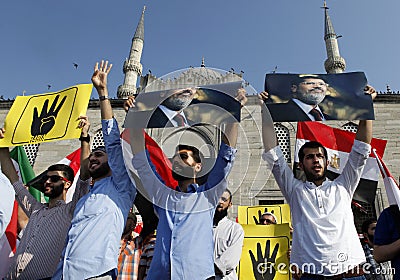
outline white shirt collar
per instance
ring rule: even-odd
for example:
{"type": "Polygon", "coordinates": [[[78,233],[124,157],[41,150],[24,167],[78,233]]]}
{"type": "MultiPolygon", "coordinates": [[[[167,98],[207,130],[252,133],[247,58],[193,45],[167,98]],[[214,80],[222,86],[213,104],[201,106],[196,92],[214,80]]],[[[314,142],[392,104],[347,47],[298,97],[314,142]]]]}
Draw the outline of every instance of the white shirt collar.
{"type": "Polygon", "coordinates": [[[184,118],[185,122],[185,126],[188,126],[188,124],[187,120],[183,111],[178,112],[170,109],[163,105],[159,105],[159,108],[162,110],[169,120],[174,126],[174,127],[178,127],[178,125],[174,118],[177,114],[179,114],[184,118]]]}
{"type": "MultiPolygon", "coordinates": [[[[310,119],[315,121],[315,119],[309,112],[315,107],[312,105],[310,105],[303,102],[295,98],[291,99],[303,110],[305,114],[307,114],[310,119]]],[[[319,111],[321,115],[323,120],[325,120],[324,114],[322,112],[318,105],[314,108],[317,109],[319,111]]]]}

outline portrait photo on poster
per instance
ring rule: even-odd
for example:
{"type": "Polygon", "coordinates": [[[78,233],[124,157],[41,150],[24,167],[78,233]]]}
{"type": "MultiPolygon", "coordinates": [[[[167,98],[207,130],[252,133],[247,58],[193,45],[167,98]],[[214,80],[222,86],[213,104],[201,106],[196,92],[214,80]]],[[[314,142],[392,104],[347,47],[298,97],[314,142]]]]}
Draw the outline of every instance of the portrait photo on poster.
{"type": "Polygon", "coordinates": [[[275,122],[292,121],[314,121],[337,120],[359,120],[374,119],[374,115],[373,104],[371,96],[365,94],[364,89],[367,84],[367,80],[364,72],[348,72],[350,73],[330,74],[266,74],[265,83],[265,89],[268,93],[268,98],[266,104],[275,122]]]}
{"type": "Polygon", "coordinates": [[[242,82],[232,82],[219,84],[194,87],[188,87],[148,92],[139,93],[135,99],[135,106],[130,109],[125,120],[124,127],[160,128],[173,127],[188,127],[196,125],[207,124],[219,126],[222,123],[240,121],[240,115],[241,105],[235,98],[237,92],[242,86],[242,82]]]}

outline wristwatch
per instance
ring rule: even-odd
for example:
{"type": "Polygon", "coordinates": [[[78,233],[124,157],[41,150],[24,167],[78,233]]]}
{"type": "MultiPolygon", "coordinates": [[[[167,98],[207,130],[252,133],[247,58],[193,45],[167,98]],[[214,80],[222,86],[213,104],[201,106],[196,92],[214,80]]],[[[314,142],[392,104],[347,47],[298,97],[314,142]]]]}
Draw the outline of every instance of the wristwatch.
{"type": "Polygon", "coordinates": [[[109,99],[108,95],[104,95],[106,96],[101,96],[100,95],[99,100],[102,101],[109,99]]]}
{"type": "Polygon", "coordinates": [[[88,134],[87,136],[83,136],[81,135],[79,139],[80,141],[84,141],[85,142],[90,143],[90,135],[88,134]]]}

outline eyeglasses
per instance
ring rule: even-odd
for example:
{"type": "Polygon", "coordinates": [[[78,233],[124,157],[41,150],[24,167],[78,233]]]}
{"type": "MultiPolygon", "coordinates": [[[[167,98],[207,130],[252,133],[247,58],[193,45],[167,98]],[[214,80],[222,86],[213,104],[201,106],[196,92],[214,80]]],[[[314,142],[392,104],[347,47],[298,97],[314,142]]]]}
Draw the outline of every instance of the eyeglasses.
{"type": "Polygon", "coordinates": [[[329,84],[322,82],[301,82],[301,83],[306,85],[309,86],[315,86],[324,87],[322,86],[328,87],[329,85],[329,84]]]}
{"type": "Polygon", "coordinates": [[[263,218],[261,218],[260,221],[261,224],[268,224],[266,225],[272,224],[276,224],[276,222],[274,222],[271,220],[263,218]]]}
{"type": "Polygon", "coordinates": [[[44,176],[44,178],[46,182],[49,178],[51,182],[54,183],[58,182],[58,181],[62,180],[66,182],[70,182],[70,180],[69,180],[64,177],[57,175],[53,175],[49,176],[48,175],[44,176]]]}

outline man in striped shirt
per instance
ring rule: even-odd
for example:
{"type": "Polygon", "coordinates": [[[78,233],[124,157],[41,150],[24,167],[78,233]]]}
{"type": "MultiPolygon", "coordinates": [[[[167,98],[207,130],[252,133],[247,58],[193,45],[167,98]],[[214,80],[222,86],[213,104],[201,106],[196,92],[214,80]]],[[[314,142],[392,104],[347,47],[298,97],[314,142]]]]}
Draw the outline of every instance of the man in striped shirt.
{"type": "MultiPolygon", "coordinates": [[[[14,187],[17,201],[29,218],[29,221],[24,231],[24,233],[11,264],[7,279],[46,279],[51,277],[56,270],[64,245],[64,241],[68,232],[76,205],[78,201],[88,190],[90,180],[83,181],[77,184],[75,192],[72,201],[68,203],[65,202],[66,194],[74,179],[74,173],[70,166],[62,164],[56,164],[49,167],[46,173],[43,191],[45,195],[49,197],[49,203],[44,204],[36,200],[29,192],[20,180],[12,162],[10,157],[8,148],[0,148],[0,161],[3,172],[8,178],[14,187]]],[[[83,122],[81,121],[79,125],[83,131],[87,131],[90,125],[89,122],[83,122]]],[[[3,138],[5,132],[3,128],[0,131],[0,138],[3,138]]]]}

